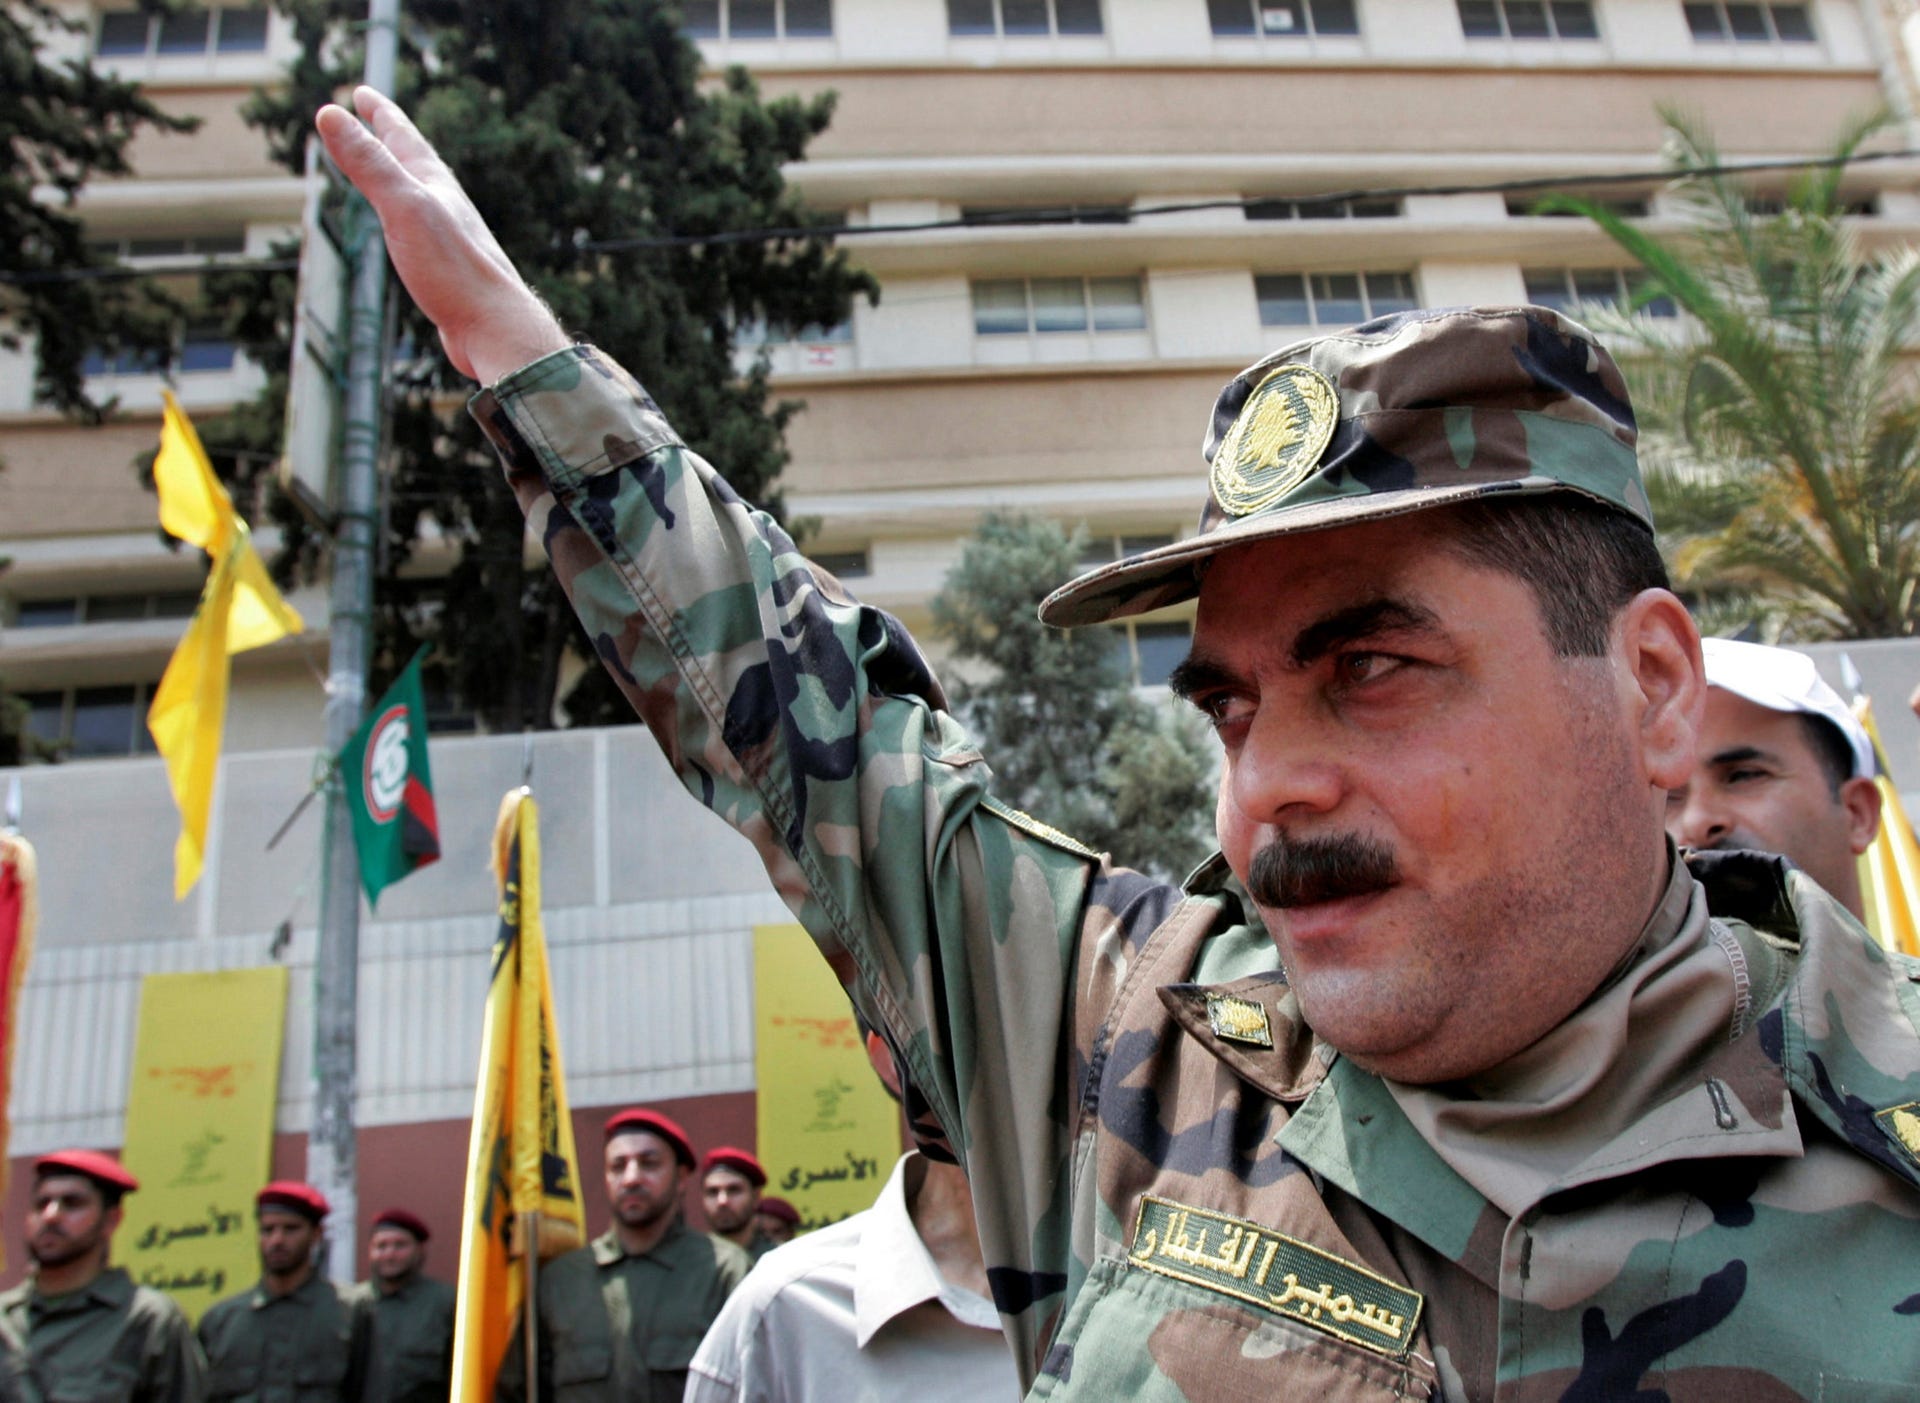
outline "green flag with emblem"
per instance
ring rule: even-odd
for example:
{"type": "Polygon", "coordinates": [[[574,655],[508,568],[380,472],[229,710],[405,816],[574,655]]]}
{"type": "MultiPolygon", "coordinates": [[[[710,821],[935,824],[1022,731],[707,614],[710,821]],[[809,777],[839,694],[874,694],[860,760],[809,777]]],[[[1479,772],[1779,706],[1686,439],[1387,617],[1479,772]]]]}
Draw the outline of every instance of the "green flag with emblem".
{"type": "Polygon", "coordinates": [[[440,847],[428,752],[426,718],[420,668],[426,650],[422,648],[409,662],[337,758],[345,785],[363,886],[371,905],[386,887],[440,857],[440,847]]]}

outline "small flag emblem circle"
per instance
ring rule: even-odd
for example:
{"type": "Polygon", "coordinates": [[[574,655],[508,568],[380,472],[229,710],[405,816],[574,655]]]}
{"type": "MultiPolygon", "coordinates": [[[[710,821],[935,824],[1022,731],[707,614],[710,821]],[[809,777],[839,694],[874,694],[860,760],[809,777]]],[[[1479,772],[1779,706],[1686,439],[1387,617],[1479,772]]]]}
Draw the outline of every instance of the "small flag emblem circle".
{"type": "Polygon", "coordinates": [[[409,736],[408,709],[404,703],[389,707],[376,721],[364,752],[363,798],[366,811],[375,822],[384,824],[393,820],[399,812],[409,772],[408,747],[409,736]]]}

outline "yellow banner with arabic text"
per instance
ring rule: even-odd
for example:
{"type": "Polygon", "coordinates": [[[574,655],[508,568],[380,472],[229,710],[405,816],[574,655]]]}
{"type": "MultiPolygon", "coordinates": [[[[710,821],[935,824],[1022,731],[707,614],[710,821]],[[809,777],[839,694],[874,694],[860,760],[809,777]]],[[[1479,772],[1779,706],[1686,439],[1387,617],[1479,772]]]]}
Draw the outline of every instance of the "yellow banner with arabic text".
{"type": "Polygon", "coordinates": [[[754,938],[757,1152],[770,1177],[766,1192],[785,1198],[799,1210],[802,1232],[827,1225],[871,1206],[901,1150],[899,1110],[871,1069],[847,996],[800,925],[756,926],[754,938]]]}
{"type": "Polygon", "coordinates": [[[167,1292],[196,1321],[208,1306],[254,1282],[259,1272],[252,1212],[254,1196],[269,1177],[289,976],[284,966],[216,972],[148,975],[143,982],[122,1157],[142,1186],[126,1199],[125,1218],[114,1239],[115,1259],[139,1282],[167,1292]]]}

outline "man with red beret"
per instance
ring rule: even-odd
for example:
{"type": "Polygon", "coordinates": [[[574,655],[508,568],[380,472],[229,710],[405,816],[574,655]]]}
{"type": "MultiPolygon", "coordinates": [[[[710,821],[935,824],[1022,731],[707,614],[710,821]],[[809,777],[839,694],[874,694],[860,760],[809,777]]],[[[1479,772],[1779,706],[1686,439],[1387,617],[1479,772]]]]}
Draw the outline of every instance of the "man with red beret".
{"type": "Polygon", "coordinates": [[[792,1241],[800,1221],[799,1213],[787,1199],[770,1195],[761,1195],[754,1217],[756,1231],[777,1246],[792,1241]]]}
{"type": "Polygon", "coordinates": [[[740,1246],[756,1262],[777,1243],[757,1226],[756,1216],[768,1175],[754,1154],[736,1147],[724,1146],[708,1150],[701,1163],[703,1209],[711,1232],[740,1246]]]}
{"type": "MultiPolygon", "coordinates": [[[[689,1229],[681,1214],[682,1193],[697,1161],[689,1138],[674,1120],[655,1111],[634,1107],[611,1115],[604,1127],[604,1170],[613,1223],[602,1237],[541,1267],[537,1289],[539,1398],[570,1403],[680,1403],[693,1353],[724,1302],[750,1268],[752,1260],[734,1243],[689,1229]]],[[[517,1332],[496,1378],[495,1400],[517,1403],[527,1396],[523,1337],[517,1332]]]]}
{"type": "Polygon", "coordinates": [[[262,1277],[255,1287],[214,1304],[201,1320],[198,1333],[208,1361],[210,1401],[224,1403],[360,1403],[368,1383],[372,1319],[369,1305],[350,1288],[339,1287],[320,1274],[316,1266],[330,1204],[316,1188],[298,1181],[274,1181],[256,1195],[256,1216],[262,1277]]]}
{"type": "Polygon", "coordinates": [[[365,1403],[446,1403],[450,1388],[456,1293],[453,1287],[423,1274],[430,1232],[423,1219],[403,1208],[389,1207],[373,1218],[368,1243],[370,1278],[356,1289],[371,1309],[373,1323],[371,1366],[365,1403]]]}
{"type": "Polygon", "coordinates": [[[0,1390],[51,1399],[125,1400],[129,1403],[197,1403],[206,1396],[203,1358],[184,1314],[168,1296],[133,1282],[125,1270],[108,1265],[111,1235],[121,1222],[121,1198],[139,1187],[136,1178],[110,1156],[82,1149],[42,1155],[34,1164],[35,1184],[25,1237],[33,1271],[25,1281],[0,1296],[0,1367],[6,1376],[0,1390]]]}

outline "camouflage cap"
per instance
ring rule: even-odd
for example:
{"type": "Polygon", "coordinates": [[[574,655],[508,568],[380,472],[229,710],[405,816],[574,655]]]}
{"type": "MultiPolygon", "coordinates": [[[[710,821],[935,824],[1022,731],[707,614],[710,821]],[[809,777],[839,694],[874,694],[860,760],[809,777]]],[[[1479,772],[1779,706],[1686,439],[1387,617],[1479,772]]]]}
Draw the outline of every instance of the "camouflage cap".
{"type": "Polygon", "coordinates": [[[1622,511],[1652,528],[1635,452],[1636,429],[1623,378],[1608,352],[1578,323],[1540,306],[1415,310],[1293,344],[1255,363],[1226,386],[1216,403],[1203,450],[1210,467],[1208,499],[1195,536],[1081,575],[1046,598],[1039,613],[1051,625],[1079,626],[1140,613],[1194,597],[1206,559],[1230,546],[1417,511],[1486,496],[1572,491],[1622,511]]]}

